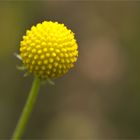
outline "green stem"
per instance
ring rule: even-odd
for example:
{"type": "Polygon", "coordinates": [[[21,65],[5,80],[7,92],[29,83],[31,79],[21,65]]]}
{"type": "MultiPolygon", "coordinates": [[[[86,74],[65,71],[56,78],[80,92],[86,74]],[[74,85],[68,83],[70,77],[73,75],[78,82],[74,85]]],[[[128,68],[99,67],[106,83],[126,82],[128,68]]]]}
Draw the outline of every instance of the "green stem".
{"type": "Polygon", "coordinates": [[[15,130],[14,132],[11,140],[20,140],[20,138],[21,138],[23,134],[28,120],[32,111],[34,105],[37,98],[38,93],[40,85],[40,79],[36,77],[35,78],[33,82],[32,87],[27,100],[22,113],[17,125],[15,130]]]}

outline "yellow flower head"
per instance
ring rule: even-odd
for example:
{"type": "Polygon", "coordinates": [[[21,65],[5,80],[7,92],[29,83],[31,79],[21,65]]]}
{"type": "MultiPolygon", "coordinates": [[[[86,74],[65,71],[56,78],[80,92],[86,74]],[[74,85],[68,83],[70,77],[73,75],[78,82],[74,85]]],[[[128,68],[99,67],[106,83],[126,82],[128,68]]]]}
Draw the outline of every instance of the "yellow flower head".
{"type": "Polygon", "coordinates": [[[20,55],[22,59],[23,63],[27,68],[29,72],[37,76],[42,79],[53,78],[59,77],[63,75],[68,72],[69,69],[73,67],[75,62],[76,62],[78,55],[78,46],[74,37],[74,33],[65,26],[56,22],[46,21],[42,22],[44,23],[40,23],[35,26],[32,26],[30,30],[27,30],[26,34],[27,35],[23,36],[23,39],[20,44],[20,55]]]}

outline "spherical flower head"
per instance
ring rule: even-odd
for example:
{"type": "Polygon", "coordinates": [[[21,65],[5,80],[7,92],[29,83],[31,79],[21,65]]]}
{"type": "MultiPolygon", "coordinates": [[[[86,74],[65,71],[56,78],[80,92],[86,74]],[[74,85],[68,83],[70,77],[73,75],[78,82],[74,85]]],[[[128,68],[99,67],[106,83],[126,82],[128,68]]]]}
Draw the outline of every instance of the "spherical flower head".
{"type": "Polygon", "coordinates": [[[39,77],[40,79],[55,78],[59,77],[63,75],[69,71],[69,69],[73,67],[75,62],[76,62],[78,55],[78,46],[76,41],[74,37],[74,33],[63,24],[62,24],[55,22],[47,21],[43,21],[45,22],[40,23],[35,26],[32,26],[31,29],[26,31],[26,35],[22,37],[24,38],[23,39],[20,44],[20,55],[24,64],[29,72],[39,77]]]}

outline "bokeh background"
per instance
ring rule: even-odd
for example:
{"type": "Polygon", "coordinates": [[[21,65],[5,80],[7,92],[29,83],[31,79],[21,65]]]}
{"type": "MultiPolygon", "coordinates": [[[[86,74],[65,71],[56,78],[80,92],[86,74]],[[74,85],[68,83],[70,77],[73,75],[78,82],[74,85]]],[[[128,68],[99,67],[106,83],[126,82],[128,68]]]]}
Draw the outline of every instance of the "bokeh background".
{"type": "Polygon", "coordinates": [[[55,80],[56,86],[44,85],[41,88],[38,99],[29,122],[25,133],[23,137],[25,139],[62,139],[66,140],[71,139],[87,140],[110,139],[140,139],[140,1],[116,1],[0,1],[0,139],[10,139],[28,95],[33,78],[33,75],[26,78],[23,77],[24,72],[17,70],[16,66],[21,64],[20,62],[13,54],[19,52],[19,44],[22,37],[27,29],[36,24],[45,20],[57,21],[63,23],[75,33],[79,47],[79,57],[75,66],[68,74],[61,78],[55,80]]]}

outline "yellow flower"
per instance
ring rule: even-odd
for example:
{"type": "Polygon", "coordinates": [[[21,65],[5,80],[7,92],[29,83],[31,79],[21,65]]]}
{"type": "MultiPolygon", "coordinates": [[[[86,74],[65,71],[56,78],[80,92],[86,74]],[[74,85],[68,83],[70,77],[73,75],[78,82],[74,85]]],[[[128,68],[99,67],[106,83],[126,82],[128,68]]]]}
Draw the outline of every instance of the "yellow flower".
{"type": "Polygon", "coordinates": [[[78,46],[74,37],[74,33],[63,24],[62,24],[55,22],[47,21],[43,21],[45,22],[39,23],[35,26],[32,26],[31,29],[26,31],[26,35],[22,37],[24,38],[23,39],[20,44],[20,55],[22,59],[23,63],[27,68],[29,72],[37,76],[42,79],[53,78],[59,77],[63,75],[68,72],[69,69],[73,67],[75,62],[76,62],[78,55],[78,46]]]}

